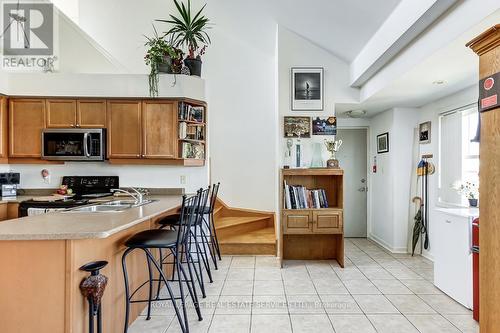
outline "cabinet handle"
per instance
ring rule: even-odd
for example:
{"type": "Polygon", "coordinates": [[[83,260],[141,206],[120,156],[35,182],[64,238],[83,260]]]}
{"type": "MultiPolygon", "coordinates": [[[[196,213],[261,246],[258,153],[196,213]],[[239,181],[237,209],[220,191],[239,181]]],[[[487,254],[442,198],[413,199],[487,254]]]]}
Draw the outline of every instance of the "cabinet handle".
{"type": "Polygon", "coordinates": [[[445,220],[446,223],[450,224],[452,222],[449,220],[445,220]]]}
{"type": "Polygon", "coordinates": [[[75,127],[75,125],[73,124],[69,125],[72,127],[75,127]]]}
{"type": "Polygon", "coordinates": [[[80,125],[78,124],[75,126],[78,128],[80,128],[80,125]]]}
{"type": "Polygon", "coordinates": [[[136,157],[140,157],[140,154],[137,154],[136,157]]]}

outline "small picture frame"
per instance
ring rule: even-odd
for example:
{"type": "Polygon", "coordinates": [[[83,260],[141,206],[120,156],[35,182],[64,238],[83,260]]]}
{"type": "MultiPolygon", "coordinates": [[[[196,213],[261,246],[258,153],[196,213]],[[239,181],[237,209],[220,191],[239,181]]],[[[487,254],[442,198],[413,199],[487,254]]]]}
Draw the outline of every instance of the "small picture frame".
{"type": "Polygon", "coordinates": [[[284,138],[310,138],[311,134],[311,117],[293,116],[284,116],[284,138]]]}
{"type": "Polygon", "coordinates": [[[324,69],[321,67],[295,67],[291,69],[291,109],[294,111],[322,111],[324,108],[323,98],[324,82],[324,69]]]}
{"type": "Polygon", "coordinates": [[[431,121],[426,121],[428,122],[421,123],[419,126],[419,143],[422,144],[427,144],[431,142],[431,121]]]}
{"type": "Polygon", "coordinates": [[[332,116],[331,117],[325,118],[316,117],[313,121],[312,124],[312,134],[315,135],[336,135],[337,131],[337,121],[336,117],[332,116]]]}
{"type": "Polygon", "coordinates": [[[385,153],[389,152],[389,133],[387,132],[376,136],[378,137],[377,138],[377,153],[385,153]]]}

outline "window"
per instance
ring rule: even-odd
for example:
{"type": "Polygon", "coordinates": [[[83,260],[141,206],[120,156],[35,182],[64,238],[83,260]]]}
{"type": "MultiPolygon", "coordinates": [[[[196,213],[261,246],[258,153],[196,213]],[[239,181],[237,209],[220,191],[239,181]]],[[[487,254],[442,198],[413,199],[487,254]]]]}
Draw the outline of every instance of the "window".
{"type": "Polygon", "coordinates": [[[479,143],[471,141],[476,137],[478,121],[477,106],[468,106],[455,111],[443,114],[440,118],[440,143],[439,184],[439,202],[447,204],[463,206],[468,206],[467,199],[458,194],[452,186],[459,181],[466,181],[479,184],[479,143]]]}

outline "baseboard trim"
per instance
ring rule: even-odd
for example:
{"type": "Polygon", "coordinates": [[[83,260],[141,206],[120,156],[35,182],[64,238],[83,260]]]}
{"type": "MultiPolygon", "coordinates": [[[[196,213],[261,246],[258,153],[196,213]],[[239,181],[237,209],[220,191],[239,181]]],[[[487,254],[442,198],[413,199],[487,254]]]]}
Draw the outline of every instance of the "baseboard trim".
{"type": "Polygon", "coordinates": [[[385,249],[392,253],[408,253],[407,248],[405,247],[400,247],[394,248],[392,247],[384,241],[376,236],[372,234],[369,234],[367,238],[373,241],[384,248],[385,249]]]}

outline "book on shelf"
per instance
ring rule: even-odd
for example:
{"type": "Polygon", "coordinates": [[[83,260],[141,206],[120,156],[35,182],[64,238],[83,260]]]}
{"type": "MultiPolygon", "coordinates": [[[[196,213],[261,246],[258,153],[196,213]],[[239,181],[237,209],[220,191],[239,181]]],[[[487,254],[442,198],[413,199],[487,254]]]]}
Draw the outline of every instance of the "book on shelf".
{"type": "Polygon", "coordinates": [[[182,158],[204,159],[205,157],[205,148],[203,143],[182,142],[181,157],[182,158]]]}
{"type": "Polygon", "coordinates": [[[284,187],[284,203],[285,209],[313,209],[328,208],[328,202],[326,192],[324,189],[309,189],[301,185],[289,185],[285,180],[284,187]]]}
{"type": "Polygon", "coordinates": [[[178,118],[181,122],[182,120],[186,121],[190,121],[203,123],[204,121],[204,113],[205,109],[204,106],[194,106],[184,102],[179,102],[178,107],[178,118]]]}
{"type": "Polygon", "coordinates": [[[197,140],[202,141],[204,140],[204,126],[200,126],[191,124],[187,124],[186,122],[179,122],[179,139],[197,140]]]}

